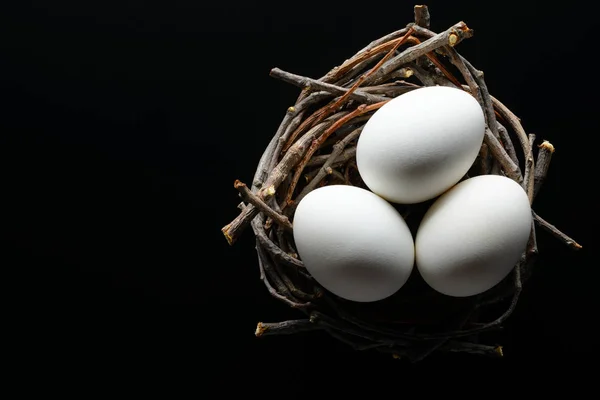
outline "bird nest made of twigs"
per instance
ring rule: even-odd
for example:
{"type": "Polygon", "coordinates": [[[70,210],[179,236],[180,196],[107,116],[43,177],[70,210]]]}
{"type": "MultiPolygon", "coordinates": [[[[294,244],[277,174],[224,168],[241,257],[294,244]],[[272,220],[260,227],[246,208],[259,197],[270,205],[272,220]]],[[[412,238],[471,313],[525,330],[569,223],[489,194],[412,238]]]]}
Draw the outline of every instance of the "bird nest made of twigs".
{"type": "MultiPolygon", "coordinates": [[[[448,297],[433,291],[417,276],[412,276],[398,293],[381,301],[367,303],[353,302],[337,297],[320,286],[306,270],[295,248],[293,236],[293,215],[299,200],[309,192],[324,185],[339,184],[365,187],[356,165],[356,143],[366,122],[380,107],[391,99],[422,86],[448,86],[462,89],[475,97],[483,110],[486,123],[485,135],[478,157],[468,172],[469,176],[493,174],[506,176],[520,184],[526,192],[531,206],[545,178],[554,148],[547,140],[535,145],[536,135],[526,133],[518,117],[488,92],[483,74],[455,50],[460,42],[473,36],[473,31],[462,21],[437,34],[429,29],[430,16],[426,5],[414,6],[415,21],[400,29],[374,41],[318,80],[300,76],[274,68],[270,75],[302,89],[296,103],[288,108],[278,129],[263,153],[250,187],[236,179],[235,186],[243,200],[240,204],[241,213],[221,230],[231,245],[249,224],[254,231],[261,278],[272,296],[305,314],[306,318],[276,323],[258,323],[256,336],[322,330],[358,350],[372,349],[417,361],[437,351],[503,356],[500,344],[482,344],[481,334],[499,328],[514,310],[537,253],[536,227],[543,228],[574,249],[582,247],[532,211],[534,221],[526,250],[509,275],[494,287],[478,295],[466,297],[448,297]]],[[[415,227],[430,203],[397,206],[409,225],[415,227]]]]}

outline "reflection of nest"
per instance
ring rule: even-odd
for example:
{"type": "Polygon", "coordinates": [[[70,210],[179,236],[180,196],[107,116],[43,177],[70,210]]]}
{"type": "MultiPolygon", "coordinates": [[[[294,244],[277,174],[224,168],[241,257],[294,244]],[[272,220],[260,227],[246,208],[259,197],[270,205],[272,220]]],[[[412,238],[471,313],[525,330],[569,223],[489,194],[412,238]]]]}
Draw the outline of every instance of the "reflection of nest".
{"type": "MultiPolygon", "coordinates": [[[[382,301],[371,303],[357,303],[343,300],[324,290],[309,275],[295,251],[291,223],[295,207],[305,194],[320,186],[340,183],[366,188],[357,171],[355,160],[356,141],[365,123],[376,110],[392,98],[421,86],[444,85],[462,88],[477,97],[486,117],[486,132],[481,150],[468,175],[501,174],[521,183],[532,203],[545,177],[554,148],[546,141],[534,148],[535,136],[525,132],[518,118],[504,105],[488,93],[482,74],[456,51],[454,46],[474,34],[462,21],[438,34],[429,30],[429,14],[426,6],[415,6],[415,23],[374,41],[320,79],[316,80],[273,69],[270,75],[303,88],[296,104],[288,109],[279,128],[261,158],[251,188],[240,182],[235,183],[243,198],[240,215],[222,230],[231,245],[247,225],[251,224],[255,234],[261,276],[270,293],[276,298],[303,312],[308,318],[277,323],[259,323],[255,335],[283,334],[314,330],[325,330],[334,337],[360,350],[375,349],[417,361],[436,351],[456,351],[501,356],[501,347],[479,344],[479,334],[499,328],[515,308],[523,284],[530,274],[532,261],[537,252],[535,226],[541,226],[575,249],[581,246],[533,213],[534,221],[527,249],[510,275],[493,288],[479,295],[465,298],[453,298],[433,292],[416,272],[398,293],[382,301]]],[[[432,201],[409,206],[396,205],[413,231],[432,201]]]]}

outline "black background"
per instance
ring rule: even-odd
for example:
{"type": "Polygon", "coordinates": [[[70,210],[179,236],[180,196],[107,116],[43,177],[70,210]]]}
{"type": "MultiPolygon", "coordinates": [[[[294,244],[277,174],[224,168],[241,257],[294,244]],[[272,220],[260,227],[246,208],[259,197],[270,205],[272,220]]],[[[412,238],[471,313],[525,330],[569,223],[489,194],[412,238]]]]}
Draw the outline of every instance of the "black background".
{"type": "Polygon", "coordinates": [[[499,361],[469,357],[434,357],[414,366],[379,354],[353,352],[324,334],[254,338],[256,322],[298,318],[302,315],[271,298],[260,281],[251,230],[230,248],[219,230],[238,214],[234,179],[250,182],[257,162],[287,109],[296,99],[298,89],[267,76],[272,66],[316,79],[372,41],[413,21],[413,2],[170,2],[16,2],[2,13],[0,62],[2,195],[2,267],[20,277],[5,281],[11,293],[7,305],[20,318],[12,325],[26,344],[16,347],[26,368],[64,377],[53,382],[62,385],[71,376],[100,378],[98,389],[114,382],[130,382],[141,372],[146,388],[158,382],[149,379],[173,373],[199,385],[191,393],[200,396],[207,386],[218,386],[221,393],[307,395],[319,384],[338,390],[373,384],[379,389],[398,388],[398,380],[454,371],[459,364],[466,383],[477,380],[474,371],[484,372],[490,385],[507,386],[511,380],[522,381],[515,369],[569,371],[593,359],[597,351],[595,325],[597,293],[592,253],[591,170],[587,165],[594,157],[597,106],[591,49],[593,28],[584,8],[549,2],[539,6],[507,2],[429,2],[433,31],[441,31],[463,19],[476,33],[457,49],[486,74],[489,91],[520,116],[525,129],[557,147],[547,181],[534,206],[539,214],[579,241],[585,248],[575,253],[542,231],[538,234],[541,254],[538,266],[515,313],[498,339],[505,347],[506,357],[499,361]],[[275,384],[288,389],[278,393],[275,384]]]}

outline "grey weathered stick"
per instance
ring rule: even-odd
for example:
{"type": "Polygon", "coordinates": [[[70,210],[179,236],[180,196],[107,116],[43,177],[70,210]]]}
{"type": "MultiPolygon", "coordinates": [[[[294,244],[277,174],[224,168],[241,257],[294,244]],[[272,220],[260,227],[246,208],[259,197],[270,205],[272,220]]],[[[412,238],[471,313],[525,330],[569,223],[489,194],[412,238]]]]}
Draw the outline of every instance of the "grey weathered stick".
{"type": "Polygon", "coordinates": [[[505,149],[507,153],[513,162],[518,166],[519,162],[514,146],[506,128],[499,122],[497,122],[497,128],[500,138],[505,149]]]}
{"type": "Polygon", "coordinates": [[[492,100],[487,87],[487,84],[485,83],[483,71],[478,70],[467,60],[464,57],[460,56],[463,62],[470,71],[473,78],[478,85],[481,97],[488,126],[491,130],[496,138],[499,138],[499,134],[497,128],[496,119],[492,100]]]}
{"type": "Polygon", "coordinates": [[[317,185],[329,174],[333,164],[337,159],[347,145],[349,143],[357,138],[362,131],[363,127],[359,127],[333,146],[332,152],[327,160],[316,175],[303,189],[296,199],[295,203],[299,203],[303,197],[316,188],[317,185]]]}
{"type": "Polygon", "coordinates": [[[463,352],[488,356],[497,357],[503,357],[503,346],[491,346],[473,343],[462,342],[456,341],[450,341],[445,345],[440,348],[441,351],[450,352],[463,352]]]}
{"type": "Polygon", "coordinates": [[[297,269],[303,269],[304,265],[302,261],[293,257],[289,254],[285,252],[272,241],[267,235],[263,223],[264,223],[259,214],[251,223],[255,235],[261,246],[265,248],[274,259],[284,264],[297,269]]]}
{"type": "MultiPolygon", "coordinates": [[[[273,68],[269,74],[273,77],[302,88],[308,87],[323,91],[326,91],[335,95],[344,95],[349,89],[301,76],[284,71],[278,68],[273,68]]],[[[387,98],[382,96],[366,93],[358,89],[350,93],[350,98],[361,103],[372,104],[387,100],[387,98]]]]}
{"type": "Polygon", "coordinates": [[[311,303],[301,303],[294,299],[285,286],[265,257],[265,253],[258,240],[257,239],[256,251],[257,249],[260,277],[269,292],[272,296],[293,308],[302,309],[309,307],[311,303]],[[273,280],[277,288],[273,287],[270,282],[269,278],[273,280]]]}
{"type": "Polygon", "coordinates": [[[497,160],[508,177],[514,180],[520,184],[524,183],[523,182],[523,178],[520,173],[518,166],[514,163],[512,161],[498,140],[493,134],[490,129],[486,127],[484,141],[488,147],[495,160],[497,160]]]}
{"type": "MultiPolygon", "coordinates": [[[[340,112],[312,128],[293,145],[271,172],[262,188],[257,194],[262,200],[266,202],[275,195],[276,189],[299,161],[308,149],[313,140],[326,130],[333,122],[347,114],[347,112],[340,112]]],[[[249,205],[230,223],[221,229],[229,244],[233,244],[239,235],[258,214],[259,210],[255,207],[249,205]]]]}
{"type": "Polygon", "coordinates": [[[300,319],[296,320],[292,320],[276,323],[270,323],[258,322],[255,332],[255,336],[259,337],[263,336],[293,334],[310,331],[320,330],[324,329],[323,327],[313,323],[308,319],[300,319]]]}
{"type": "MultiPolygon", "coordinates": [[[[414,5],[414,13],[415,25],[428,29],[430,28],[430,15],[428,7],[425,5],[414,5]]],[[[426,57],[420,57],[415,61],[418,66],[424,68],[428,68],[432,64],[430,60],[426,57]]]]}
{"type": "Polygon", "coordinates": [[[535,222],[540,226],[567,245],[573,249],[578,250],[582,248],[582,246],[574,240],[562,232],[557,228],[542,218],[533,211],[532,211],[535,222]]]}
{"type": "MultiPolygon", "coordinates": [[[[356,146],[353,146],[346,149],[339,155],[336,157],[336,161],[330,167],[335,167],[340,165],[355,157],[356,153],[356,146]]],[[[314,167],[323,165],[326,161],[330,158],[331,154],[324,154],[326,155],[314,156],[311,160],[307,165],[307,167],[314,167]]]]}
{"type": "Polygon", "coordinates": [[[534,159],[532,150],[536,135],[532,134],[528,134],[529,142],[529,151],[526,155],[525,162],[525,171],[523,181],[523,187],[527,194],[530,203],[531,205],[533,201],[534,185],[534,159]]]}
{"type": "Polygon", "coordinates": [[[441,47],[448,45],[454,46],[463,40],[472,36],[473,32],[468,28],[464,22],[459,22],[447,30],[428,39],[416,45],[409,47],[396,56],[388,60],[379,70],[364,81],[362,85],[369,86],[370,82],[380,81],[397,69],[406,64],[441,47]]]}
{"type": "Polygon", "coordinates": [[[245,201],[252,204],[271,218],[280,225],[292,232],[292,225],[287,217],[278,213],[270,207],[261,199],[255,194],[251,192],[247,185],[237,179],[234,184],[234,187],[239,190],[243,197],[245,201]]]}
{"type": "Polygon", "coordinates": [[[443,85],[443,83],[439,82],[427,71],[421,66],[414,62],[408,64],[413,71],[415,77],[421,82],[423,86],[434,86],[439,83],[443,85]]]}
{"type": "Polygon", "coordinates": [[[516,134],[521,145],[524,157],[527,157],[527,154],[529,154],[529,141],[528,136],[522,126],[518,117],[507,107],[497,99],[492,96],[490,96],[492,103],[494,107],[498,112],[509,124],[511,128],[516,134]]]}
{"type": "Polygon", "coordinates": [[[538,156],[536,161],[534,179],[534,198],[536,197],[545,179],[550,163],[553,154],[555,150],[554,146],[548,141],[544,140],[539,146],[538,156]]]}
{"type": "Polygon", "coordinates": [[[414,7],[414,11],[415,21],[416,25],[420,26],[424,28],[429,29],[430,27],[430,15],[428,7],[425,5],[415,5],[414,7]]]}

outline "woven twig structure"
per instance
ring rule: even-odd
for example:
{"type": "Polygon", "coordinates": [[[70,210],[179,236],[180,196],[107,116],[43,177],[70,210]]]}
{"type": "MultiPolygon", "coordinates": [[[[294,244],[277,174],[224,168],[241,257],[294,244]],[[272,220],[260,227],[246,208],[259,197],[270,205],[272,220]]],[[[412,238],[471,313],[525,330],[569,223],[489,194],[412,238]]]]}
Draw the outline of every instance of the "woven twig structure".
{"type": "MultiPolygon", "coordinates": [[[[430,289],[415,275],[396,295],[375,303],[356,303],[336,297],[320,286],[308,273],[294,246],[293,234],[293,216],[296,205],[310,191],[323,185],[344,184],[366,188],[358,173],[355,157],[357,140],[364,125],[374,112],[391,99],[419,87],[441,85],[460,88],[475,96],[486,117],[485,137],[478,156],[467,175],[497,174],[508,177],[521,184],[532,204],[545,178],[554,149],[547,140],[536,146],[536,135],[526,133],[519,118],[489,92],[482,73],[457,52],[456,46],[474,35],[464,22],[459,22],[438,34],[429,29],[430,15],[426,6],[420,5],[414,7],[415,20],[399,30],[377,39],[319,79],[300,76],[275,68],[270,75],[302,89],[295,104],[288,109],[279,128],[265,149],[250,187],[239,181],[234,182],[243,200],[240,215],[221,230],[231,245],[248,225],[254,230],[261,278],[272,296],[304,314],[306,318],[276,323],[258,323],[256,336],[322,330],[358,350],[373,349],[417,362],[436,351],[457,352],[502,356],[502,346],[482,343],[481,334],[499,328],[515,309],[524,284],[529,277],[537,253],[536,227],[542,227],[570,247],[577,249],[581,246],[532,211],[534,220],[527,249],[511,274],[493,288],[479,295],[465,298],[449,298],[430,289]]],[[[416,225],[430,203],[397,206],[410,227],[416,225]]]]}

